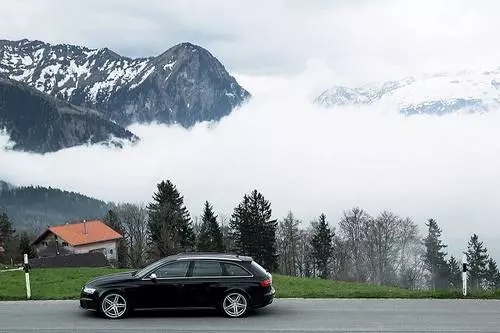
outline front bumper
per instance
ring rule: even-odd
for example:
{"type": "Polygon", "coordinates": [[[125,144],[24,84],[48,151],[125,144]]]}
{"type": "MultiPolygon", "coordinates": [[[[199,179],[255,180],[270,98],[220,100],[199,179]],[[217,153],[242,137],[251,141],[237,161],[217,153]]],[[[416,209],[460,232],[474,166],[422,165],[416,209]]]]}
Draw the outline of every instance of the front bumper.
{"type": "Polygon", "coordinates": [[[80,307],[86,310],[97,311],[98,309],[98,304],[97,297],[94,295],[89,294],[85,293],[82,292],[80,296],[80,307]]]}

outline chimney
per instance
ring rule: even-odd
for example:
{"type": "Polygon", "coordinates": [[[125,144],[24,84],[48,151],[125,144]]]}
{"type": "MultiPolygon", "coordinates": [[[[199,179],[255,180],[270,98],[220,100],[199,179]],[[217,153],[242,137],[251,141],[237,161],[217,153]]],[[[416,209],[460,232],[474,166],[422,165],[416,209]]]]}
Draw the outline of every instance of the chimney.
{"type": "Polygon", "coordinates": [[[83,225],[84,229],[83,234],[85,234],[86,236],[87,232],[86,220],[84,218],[83,223],[83,225]]]}

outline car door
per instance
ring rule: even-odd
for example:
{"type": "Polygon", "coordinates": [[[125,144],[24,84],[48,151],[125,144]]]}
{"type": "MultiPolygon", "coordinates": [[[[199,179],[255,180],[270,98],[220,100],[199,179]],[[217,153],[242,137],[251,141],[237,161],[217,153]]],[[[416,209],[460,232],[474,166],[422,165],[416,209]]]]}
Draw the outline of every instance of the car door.
{"type": "Polygon", "coordinates": [[[190,263],[189,261],[177,261],[162,265],[151,273],[156,275],[155,279],[148,276],[143,278],[142,285],[136,296],[140,299],[138,307],[143,308],[166,308],[181,307],[185,306],[183,290],[185,279],[190,263]]]}
{"type": "Polygon", "coordinates": [[[222,278],[223,273],[221,263],[216,260],[201,259],[197,260],[194,260],[187,279],[186,280],[184,286],[184,294],[188,306],[199,307],[210,307],[216,305],[223,291],[224,285],[222,278]]]}

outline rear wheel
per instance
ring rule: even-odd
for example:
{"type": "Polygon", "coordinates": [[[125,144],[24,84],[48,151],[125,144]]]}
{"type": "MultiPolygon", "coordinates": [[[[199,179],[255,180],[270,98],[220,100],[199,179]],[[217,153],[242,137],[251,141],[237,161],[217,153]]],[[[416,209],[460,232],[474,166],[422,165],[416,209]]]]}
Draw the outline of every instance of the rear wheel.
{"type": "Polygon", "coordinates": [[[111,319],[119,319],[124,317],[128,314],[129,306],[125,296],[119,292],[111,292],[106,294],[101,298],[99,306],[101,314],[105,317],[111,319]]]}
{"type": "Polygon", "coordinates": [[[244,316],[248,312],[249,306],[249,302],[247,298],[243,293],[239,292],[233,292],[226,294],[222,301],[221,308],[223,312],[226,316],[235,318],[244,316]]]}

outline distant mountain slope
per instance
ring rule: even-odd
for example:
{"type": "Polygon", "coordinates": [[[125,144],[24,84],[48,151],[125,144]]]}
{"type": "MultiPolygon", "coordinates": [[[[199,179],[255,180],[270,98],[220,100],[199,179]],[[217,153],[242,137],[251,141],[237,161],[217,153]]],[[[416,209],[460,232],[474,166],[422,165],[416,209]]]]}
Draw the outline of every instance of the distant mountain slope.
{"type": "Polygon", "coordinates": [[[71,45],[53,45],[37,41],[5,41],[0,41],[0,72],[15,80],[28,84],[43,92],[68,101],[73,104],[101,110],[111,119],[124,126],[137,122],[158,122],[168,124],[178,123],[185,127],[189,127],[199,122],[206,121],[219,120],[247,100],[250,96],[225,69],[223,65],[205,49],[189,43],[178,44],[157,57],[134,59],[121,56],[106,48],[94,49],[71,45]]]}
{"type": "Polygon", "coordinates": [[[64,148],[71,147],[87,143],[102,143],[120,145],[122,140],[136,141],[137,137],[133,133],[110,121],[97,111],[75,106],[63,101],[58,100],[31,87],[16,81],[0,77],[0,130],[6,130],[14,144],[13,149],[40,153],[52,152],[64,148]]]}
{"type": "Polygon", "coordinates": [[[379,105],[385,108],[394,107],[401,113],[407,116],[427,114],[428,115],[443,115],[453,113],[481,113],[500,108],[500,69],[491,71],[481,72],[464,71],[457,73],[445,73],[408,78],[402,80],[368,84],[352,88],[340,86],[335,86],[325,91],[314,100],[315,104],[329,108],[344,106],[379,105]]]}
{"type": "Polygon", "coordinates": [[[63,191],[59,189],[36,186],[22,187],[17,187],[10,185],[9,189],[0,191],[0,212],[6,211],[16,226],[32,229],[42,229],[50,225],[57,225],[82,219],[103,218],[109,208],[108,204],[102,201],[73,192],[63,191]]]}

